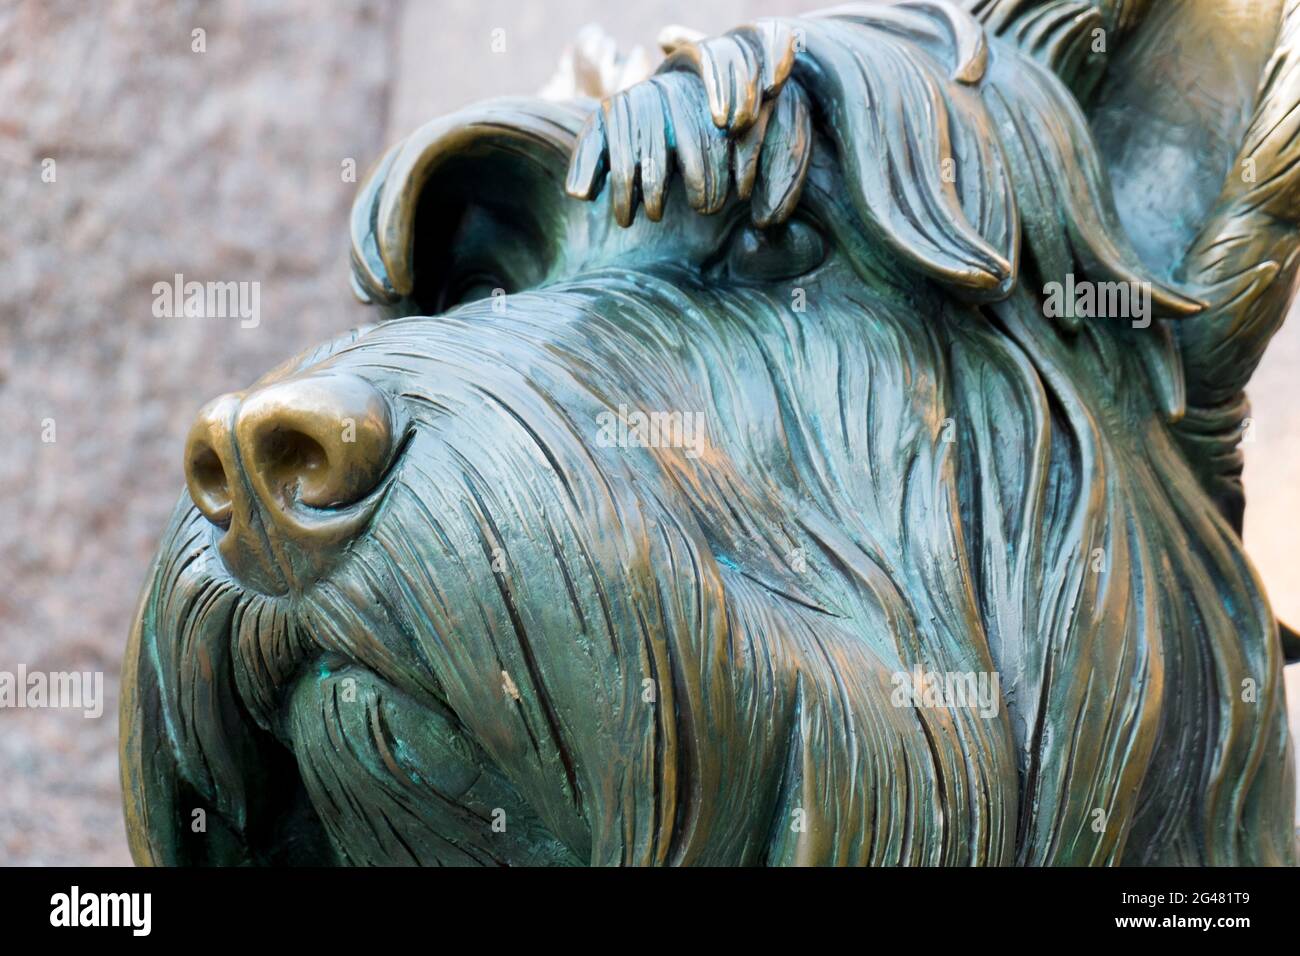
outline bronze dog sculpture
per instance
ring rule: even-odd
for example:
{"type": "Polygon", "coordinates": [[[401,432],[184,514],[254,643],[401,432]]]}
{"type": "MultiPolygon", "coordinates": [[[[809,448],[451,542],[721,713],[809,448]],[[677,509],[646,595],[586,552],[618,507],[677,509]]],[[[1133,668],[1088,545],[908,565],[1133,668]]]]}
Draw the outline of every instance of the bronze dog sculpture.
{"type": "Polygon", "coordinates": [[[121,761],[133,855],[139,863],[558,864],[1293,864],[1294,779],[1281,682],[1284,642],[1240,541],[1243,389],[1289,305],[1296,265],[1300,8],[1293,0],[1152,4],[1114,0],[911,0],[749,25],[715,39],[676,41],[655,76],[599,101],[500,100],[433,122],[387,153],[360,192],[352,215],[354,287],[386,320],[323,345],[202,411],[186,446],[187,483],[144,592],[126,663],[121,761]],[[1195,93],[1212,67],[1216,96],[1195,93]]]}

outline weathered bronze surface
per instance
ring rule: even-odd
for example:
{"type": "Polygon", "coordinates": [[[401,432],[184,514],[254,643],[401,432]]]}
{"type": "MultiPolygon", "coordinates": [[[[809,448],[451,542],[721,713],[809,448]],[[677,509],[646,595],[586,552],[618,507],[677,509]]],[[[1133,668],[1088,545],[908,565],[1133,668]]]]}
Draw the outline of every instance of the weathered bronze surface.
{"type": "Polygon", "coordinates": [[[185,448],[187,485],[146,586],[127,656],[121,761],[132,850],[138,863],[1051,864],[1292,864],[1294,779],[1280,679],[1284,642],[1240,541],[1244,387],[1291,301],[1297,254],[1300,5],[1295,0],[914,2],[755,23],[713,40],[677,39],[656,75],[601,101],[499,100],[431,123],[388,152],[359,193],[353,217],[354,286],[386,321],[329,342],[204,408],[185,448]]]}

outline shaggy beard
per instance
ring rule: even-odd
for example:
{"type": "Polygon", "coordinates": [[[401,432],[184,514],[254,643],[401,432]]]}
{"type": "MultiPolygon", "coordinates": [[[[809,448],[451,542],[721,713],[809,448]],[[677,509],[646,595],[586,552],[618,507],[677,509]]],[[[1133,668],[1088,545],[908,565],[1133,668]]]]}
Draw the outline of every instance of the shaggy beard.
{"type": "MultiPolygon", "coordinates": [[[[216,554],[214,530],[183,500],[145,607],[148,649],[156,666],[159,727],[176,762],[180,819],[189,820],[194,810],[215,811],[222,827],[211,839],[177,834],[177,862],[335,862],[356,865],[469,865],[574,864],[579,860],[543,828],[503,774],[489,760],[443,703],[443,695],[408,624],[409,611],[393,601],[411,593],[394,555],[417,548],[420,531],[397,526],[359,549],[328,579],[301,596],[268,596],[247,591],[230,579],[216,554]],[[283,757],[291,751],[301,791],[288,796],[271,783],[273,776],[284,783],[283,757]],[[213,842],[238,844],[235,855],[222,857],[213,842]]],[[[407,516],[420,509],[393,505],[407,516]]]]}

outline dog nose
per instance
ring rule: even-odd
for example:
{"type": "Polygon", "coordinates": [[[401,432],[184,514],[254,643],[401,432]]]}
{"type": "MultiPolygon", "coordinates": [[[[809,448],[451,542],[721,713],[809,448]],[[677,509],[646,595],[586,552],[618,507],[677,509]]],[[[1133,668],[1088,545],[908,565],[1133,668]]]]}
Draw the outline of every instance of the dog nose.
{"type": "Polygon", "coordinates": [[[276,382],[248,392],[223,395],[203,407],[190,431],[185,452],[186,482],[195,505],[208,520],[227,531],[220,548],[232,570],[257,586],[277,590],[321,566],[321,549],[346,537],[364,517],[353,507],[378,487],[395,453],[394,420],[388,401],[379,390],[361,378],[339,371],[320,371],[276,382]]]}

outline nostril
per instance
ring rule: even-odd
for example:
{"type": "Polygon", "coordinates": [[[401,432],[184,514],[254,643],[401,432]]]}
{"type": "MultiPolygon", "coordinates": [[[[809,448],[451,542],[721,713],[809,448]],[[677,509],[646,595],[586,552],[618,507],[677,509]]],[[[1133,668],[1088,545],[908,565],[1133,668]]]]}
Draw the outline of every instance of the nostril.
{"type": "Polygon", "coordinates": [[[278,428],[273,428],[261,437],[255,456],[270,485],[286,501],[298,499],[319,507],[336,506],[345,502],[326,499],[340,491],[329,482],[330,462],[320,442],[301,431],[278,428]]]}
{"type": "Polygon", "coordinates": [[[271,384],[247,397],[239,410],[235,428],[242,465],[256,494],[275,511],[292,511],[299,504],[322,509],[340,508],[358,502],[378,486],[395,453],[393,417],[386,397],[369,383],[353,375],[337,372],[319,372],[271,384]]]}
{"type": "Polygon", "coordinates": [[[233,463],[233,447],[230,440],[231,424],[241,396],[235,393],[221,396],[206,404],[199,412],[186,439],[184,458],[184,468],[187,486],[194,504],[209,521],[223,528],[228,527],[232,519],[232,479],[238,477],[227,470],[233,463]]]}
{"type": "Polygon", "coordinates": [[[187,456],[186,475],[191,497],[202,514],[215,524],[222,526],[228,525],[231,516],[232,502],[228,480],[224,466],[217,452],[207,443],[200,440],[192,443],[187,456]]]}

